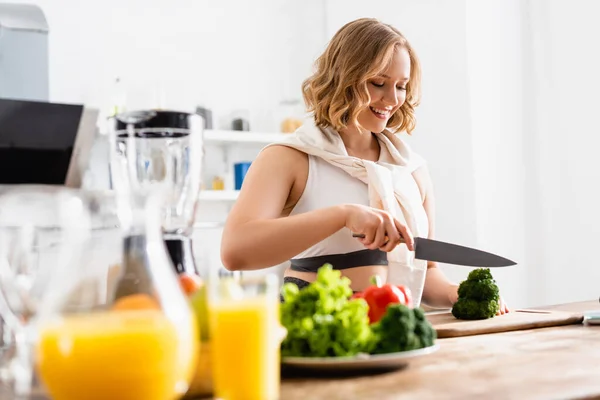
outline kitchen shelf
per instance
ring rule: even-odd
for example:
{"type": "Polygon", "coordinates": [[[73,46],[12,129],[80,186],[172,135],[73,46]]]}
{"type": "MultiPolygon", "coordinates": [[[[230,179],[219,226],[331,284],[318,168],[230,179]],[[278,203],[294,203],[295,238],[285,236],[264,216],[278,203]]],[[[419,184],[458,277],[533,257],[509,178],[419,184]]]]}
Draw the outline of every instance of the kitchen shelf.
{"type": "Polygon", "coordinates": [[[279,141],[286,137],[288,135],[281,133],[267,133],[247,131],[216,130],[215,130],[205,130],[204,137],[205,142],[210,143],[224,144],[247,143],[261,144],[265,145],[279,141]]]}
{"type": "Polygon", "coordinates": [[[199,201],[214,201],[229,202],[233,202],[237,200],[240,191],[232,190],[201,190],[199,196],[199,201]]]}

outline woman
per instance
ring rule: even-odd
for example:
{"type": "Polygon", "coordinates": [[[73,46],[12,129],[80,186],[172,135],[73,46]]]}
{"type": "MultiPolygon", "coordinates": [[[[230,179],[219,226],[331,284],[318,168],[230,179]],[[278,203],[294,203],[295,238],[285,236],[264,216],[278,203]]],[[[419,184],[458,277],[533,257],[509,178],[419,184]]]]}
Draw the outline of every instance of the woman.
{"type": "MultiPolygon", "coordinates": [[[[221,255],[225,267],[230,270],[251,270],[265,268],[291,260],[291,267],[286,270],[283,282],[293,282],[302,288],[315,279],[318,267],[328,262],[350,279],[353,290],[360,291],[369,286],[372,275],[380,275],[384,280],[395,270],[387,260],[404,259],[413,249],[413,234],[432,238],[434,234],[434,200],[431,180],[423,160],[409,149],[395,133],[404,131],[410,134],[415,126],[414,108],[418,105],[420,93],[420,66],[414,50],[398,30],[374,19],[365,18],[348,23],[338,31],[317,61],[315,74],[303,83],[303,94],[311,117],[288,141],[265,148],[253,163],[246,176],[240,195],[227,220],[223,235],[221,255]],[[363,238],[354,238],[352,233],[363,234],[363,238]]],[[[433,261],[422,267],[426,272],[422,300],[433,307],[450,307],[457,299],[457,285],[450,283],[433,261]]],[[[506,306],[501,304],[500,313],[508,312],[506,306]]],[[[420,260],[407,260],[416,264],[420,260]]]]}

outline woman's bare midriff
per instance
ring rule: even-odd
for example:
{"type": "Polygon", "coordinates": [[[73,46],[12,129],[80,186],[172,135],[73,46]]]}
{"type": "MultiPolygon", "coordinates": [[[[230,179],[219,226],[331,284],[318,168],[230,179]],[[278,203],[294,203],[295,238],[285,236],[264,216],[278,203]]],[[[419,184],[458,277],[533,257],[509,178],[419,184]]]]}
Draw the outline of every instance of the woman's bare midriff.
{"type": "MultiPolygon", "coordinates": [[[[351,287],[353,291],[362,291],[372,284],[370,281],[372,276],[377,275],[381,277],[383,282],[385,282],[387,277],[387,266],[379,265],[369,266],[351,268],[340,270],[343,276],[348,277],[351,282],[351,287]]],[[[284,277],[293,277],[310,282],[314,281],[316,278],[316,273],[310,272],[295,271],[288,267],[284,273],[284,277]]]]}

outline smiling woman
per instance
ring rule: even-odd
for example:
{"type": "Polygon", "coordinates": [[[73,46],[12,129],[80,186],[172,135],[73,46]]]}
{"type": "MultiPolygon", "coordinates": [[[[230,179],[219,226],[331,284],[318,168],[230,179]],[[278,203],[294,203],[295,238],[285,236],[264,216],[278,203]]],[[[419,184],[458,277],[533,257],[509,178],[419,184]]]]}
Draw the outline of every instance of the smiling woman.
{"type": "Polygon", "coordinates": [[[457,286],[447,280],[435,263],[414,259],[413,236],[434,238],[434,200],[431,180],[423,159],[411,150],[397,133],[412,133],[416,123],[414,111],[420,100],[421,69],[415,52],[405,37],[396,29],[375,19],[363,18],[346,24],[337,32],[316,62],[314,74],[303,83],[302,90],[310,116],[298,130],[283,141],[266,147],[253,163],[247,174],[238,199],[229,216],[224,230],[221,251],[223,263],[230,270],[262,269],[291,260],[291,266],[285,273],[284,282],[291,282],[302,288],[316,279],[318,269],[328,262],[350,280],[352,291],[364,291],[374,275],[394,284],[404,281],[412,292],[415,305],[419,306],[422,297],[426,304],[436,307],[450,307],[457,299],[457,286]],[[361,234],[361,238],[353,238],[353,233],[361,234]]]}
{"type": "Polygon", "coordinates": [[[304,82],[303,87],[304,98],[309,110],[314,112],[316,124],[320,126],[330,126],[339,131],[345,130],[349,125],[380,133],[384,128],[411,133],[415,126],[414,108],[419,104],[420,94],[421,67],[416,54],[409,43],[399,31],[393,27],[371,19],[361,19],[350,23],[341,28],[331,41],[328,48],[316,63],[316,73],[304,82]],[[374,122],[373,115],[381,122],[374,122]],[[372,113],[366,112],[368,107],[372,113]]]}

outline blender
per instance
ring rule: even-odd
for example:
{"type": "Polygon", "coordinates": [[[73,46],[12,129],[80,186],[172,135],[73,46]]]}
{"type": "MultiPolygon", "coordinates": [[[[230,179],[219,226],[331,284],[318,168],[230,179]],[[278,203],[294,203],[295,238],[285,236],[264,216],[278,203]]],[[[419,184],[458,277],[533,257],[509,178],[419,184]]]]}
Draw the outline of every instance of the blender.
{"type": "Polygon", "coordinates": [[[125,229],[127,239],[136,240],[136,218],[142,218],[144,199],[150,189],[159,186],[162,193],[161,215],[163,239],[177,273],[198,273],[193,253],[192,242],[193,228],[201,182],[204,153],[203,139],[204,119],[198,114],[179,111],[150,109],[121,113],[109,118],[110,162],[110,171],[111,183],[118,196],[127,194],[132,209],[120,217],[125,229]],[[139,201],[132,200],[137,197],[139,201]]]}

